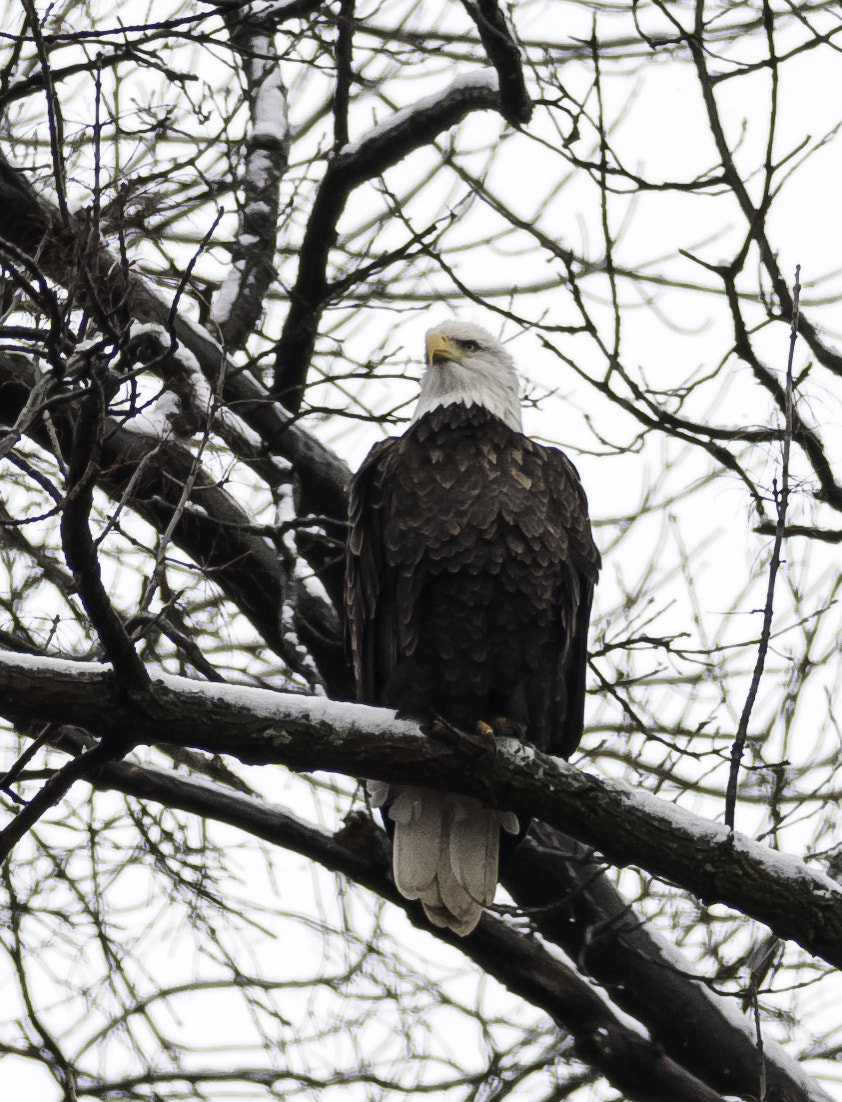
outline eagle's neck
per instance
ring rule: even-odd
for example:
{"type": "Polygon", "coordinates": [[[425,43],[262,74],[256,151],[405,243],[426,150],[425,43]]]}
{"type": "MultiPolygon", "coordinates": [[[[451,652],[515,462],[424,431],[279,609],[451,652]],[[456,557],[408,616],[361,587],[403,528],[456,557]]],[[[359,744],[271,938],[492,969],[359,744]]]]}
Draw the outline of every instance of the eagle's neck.
{"type": "Polygon", "coordinates": [[[456,404],[481,406],[497,417],[516,432],[523,432],[516,374],[512,371],[503,372],[471,369],[465,365],[448,363],[427,370],[422,383],[420,396],[411,420],[415,422],[438,407],[456,404]]]}

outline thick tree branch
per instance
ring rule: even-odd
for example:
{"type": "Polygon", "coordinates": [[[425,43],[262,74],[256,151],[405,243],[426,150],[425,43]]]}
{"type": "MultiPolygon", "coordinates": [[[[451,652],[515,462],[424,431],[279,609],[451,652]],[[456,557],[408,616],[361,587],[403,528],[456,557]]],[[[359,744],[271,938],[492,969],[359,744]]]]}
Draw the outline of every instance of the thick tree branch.
{"type": "Polygon", "coordinates": [[[338,153],[349,142],[349,110],[353,77],[353,47],[355,0],[340,0],[336,27],[335,60],[336,75],[333,99],[334,129],[334,152],[338,153]]]}
{"type": "Polygon", "coordinates": [[[500,113],[509,124],[515,127],[528,123],[532,117],[533,105],[527,90],[520,51],[514,39],[511,27],[495,0],[463,0],[464,7],[475,23],[489,61],[497,71],[499,81],[500,101],[500,113]]]}
{"type": "Polygon", "coordinates": [[[803,863],[639,790],[579,771],[569,764],[532,750],[441,731],[433,738],[408,721],[398,721],[384,709],[226,685],[213,685],[165,675],[154,678],[145,700],[125,704],[109,668],[83,663],[0,652],[0,712],[10,717],[74,723],[105,734],[118,731],[137,743],[171,742],[230,756],[251,764],[280,763],[298,772],[321,770],[462,792],[545,822],[599,850],[615,865],[634,864],[683,888],[706,903],[723,903],[764,923],[780,937],[791,940],[836,967],[842,966],[842,888],[833,880],[803,863]]]}
{"type": "MultiPolygon", "coordinates": [[[[675,1061],[725,1095],[751,1096],[757,1092],[757,1052],[754,1026],[740,1010],[736,999],[720,996],[702,981],[692,978],[696,970],[680,950],[653,931],[628,904],[606,874],[605,862],[586,846],[541,824],[533,824],[532,831],[503,865],[502,883],[546,940],[559,945],[583,973],[592,977],[610,993],[611,1001],[644,1025],[650,1035],[675,1061]]],[[[825,1094],[786,1053],[766,1041],[767,1102],[792,1102],[800,1097],[825,1098],[825,1094]]]]}

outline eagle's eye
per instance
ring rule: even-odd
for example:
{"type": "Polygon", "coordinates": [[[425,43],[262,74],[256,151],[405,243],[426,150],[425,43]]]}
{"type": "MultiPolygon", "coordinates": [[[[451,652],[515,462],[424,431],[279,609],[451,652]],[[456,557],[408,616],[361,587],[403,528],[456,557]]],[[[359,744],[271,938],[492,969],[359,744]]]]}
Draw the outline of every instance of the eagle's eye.
{"type": "Polygon", "coordinates": [[[464,350],[468,352],[476,352],[479,348],[479,343],[474,340],[468,339],[459,341],[459,343],[464,350]]]}

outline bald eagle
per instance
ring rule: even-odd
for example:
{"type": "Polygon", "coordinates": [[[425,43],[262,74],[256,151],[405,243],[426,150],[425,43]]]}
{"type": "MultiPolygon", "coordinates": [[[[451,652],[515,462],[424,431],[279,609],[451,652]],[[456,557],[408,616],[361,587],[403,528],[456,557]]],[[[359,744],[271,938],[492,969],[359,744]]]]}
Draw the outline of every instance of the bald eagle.
{"type": "MultiPolygon", "coordinates": [[[[480,326],[451,319],[426,334],[426,370],[418,403],[407,432],[374,445],[351,484],[347,549],[346,624],[359,699],[426,722],[439,718],[461,729],[514,733],[543,751],[568,758],[582,734],[589,614],[600,558],[591,535],[586,498],[575,467],[560,450],[538,444],[523,434],[516,372],[509,353],[480,326]]],[[[375,801],[384,804],[393,835],[394,879],[405,898],[419,899],[430,922],[464,935],[472,931],[496,891],[500,828],[517,833],[515,817],[485,807],[473,798],[415,787],[369,783],[375,801]]]]}

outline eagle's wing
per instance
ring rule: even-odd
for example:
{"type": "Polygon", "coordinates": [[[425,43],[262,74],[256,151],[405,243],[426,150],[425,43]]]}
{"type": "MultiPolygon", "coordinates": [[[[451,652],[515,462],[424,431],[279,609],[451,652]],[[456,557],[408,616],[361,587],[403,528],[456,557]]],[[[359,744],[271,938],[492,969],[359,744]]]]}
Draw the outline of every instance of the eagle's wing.
{"type": "Polygon", "coordinates": [[[553,614],[558,628],[558,647],[538,660],[538,684],[542,686],[544,714],[536,719],[534,736],[540,748],[552,754],[566,758],[576,749],[582,734],[586,683],[588,630],[594,588],[602,561],[592,537],[586,498],[576,468],[559,449],[531,442],[537,466],[528,465],[535,478],[525,509],[523,524],[541,532],[541,546],[534,559],[535,574],[545,574],[552,585],[553,614]]]}
{"type": "Polygon", "coordinates": [[[347,564],[346,626],[360,700],[383,704],[382,694],[402,657],[416,650],[421,605],[431,614],[430,596],[424,596],[431,577],[459,572],[467,599],[452,610],[456,617],[472,606],[471,588],[486,584],[488,572],[501,571],[504,588],[521,596],[521,605],[510,609],[497,630],[517,634],[526,680],[523,686],[530,738],[540,749],[566,757],[576,748],[582,734],[589,615],[600,559],[592,538],[585,495],[575,468],[563,453],[514,433],[479,409],[435,412],[403,437],[386,440],[374,447],[351,484],[347,564]],[[460,445],[445,417],[457,417],[477,433],[472,444],[460,445]],[[430,454],[448,454],[449,462],[429,471],[430,454]]]}
{"type": "Polygon", "coordinates": [[[393,572],[386,568],[383,530],[386,522],[388,489],[384,488],[384,479],[392,452],[399,441],[391,437],[375,445],[352,480],[349,491],[349,528],[346,544],[346,589],[345,593],[346,637],[354,671],[358,699],[368,703],[379,702],[380,693],[394,666],[396,659],[397,626],[395,622],[396,606],[394,600],[383,600],[384,590],[394,586],[393,572]]]}

